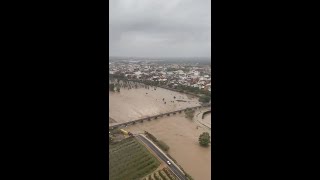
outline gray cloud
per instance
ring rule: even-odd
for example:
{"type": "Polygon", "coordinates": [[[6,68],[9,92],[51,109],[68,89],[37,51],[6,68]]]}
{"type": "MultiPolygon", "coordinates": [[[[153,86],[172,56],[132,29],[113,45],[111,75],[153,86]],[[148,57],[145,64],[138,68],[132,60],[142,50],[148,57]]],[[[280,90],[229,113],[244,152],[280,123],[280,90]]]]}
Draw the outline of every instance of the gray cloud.
{"type": "Polygon", "coordinates": [[[209,57],[211,53],[211,0],[109,0],[109,51],[111,56],[140,56],[169,57],[194,56],[209,57]]]}

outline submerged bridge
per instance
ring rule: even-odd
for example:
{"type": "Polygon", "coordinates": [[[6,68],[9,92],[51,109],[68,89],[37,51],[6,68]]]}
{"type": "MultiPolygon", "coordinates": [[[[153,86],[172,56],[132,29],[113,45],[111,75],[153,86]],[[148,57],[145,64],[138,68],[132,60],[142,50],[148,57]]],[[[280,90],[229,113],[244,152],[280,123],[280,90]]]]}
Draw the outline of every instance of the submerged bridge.
{"type": "Polygon", "coordinates": [[[208,104],[205,104],[203,105],[192,107],[187,108],[174,111],[160,114],[152,116],[146,117],[131,121],[127,122],[120,123],[116,124],[109,125],[109,129],[111,129],[115,128],[129,125],[133,125],[139,122],[142,123],[146,120],[149,121],[157,119],[160,117],[173,115],[177,113],[181,113],[187,111],[189,109],[190,109],[194,110],[199,109],[203,107],[209,107],[212,105],[208,104]]]}

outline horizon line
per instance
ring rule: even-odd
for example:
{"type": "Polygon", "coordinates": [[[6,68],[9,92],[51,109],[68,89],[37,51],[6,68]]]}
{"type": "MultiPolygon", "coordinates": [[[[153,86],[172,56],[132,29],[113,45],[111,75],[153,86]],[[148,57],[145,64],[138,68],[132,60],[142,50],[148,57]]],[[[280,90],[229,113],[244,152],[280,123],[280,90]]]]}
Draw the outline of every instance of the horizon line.
{"type": "Polygon", "coordinates": [[[168,57],[162,56],[163,57],[157,56],[111,56],[113,55],[109,56],[110,59],[110,57],[121,58],[211,58],[211,56],[184,56],[186,57],[180,56],[166,56],[168,57]]]}

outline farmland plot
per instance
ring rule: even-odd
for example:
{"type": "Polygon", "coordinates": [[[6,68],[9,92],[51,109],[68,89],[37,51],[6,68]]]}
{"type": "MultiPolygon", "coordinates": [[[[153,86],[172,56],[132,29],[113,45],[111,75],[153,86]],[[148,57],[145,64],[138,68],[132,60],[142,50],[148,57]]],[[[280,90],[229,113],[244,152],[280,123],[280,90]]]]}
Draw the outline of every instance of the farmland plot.
{"type": "Polygon", "coordinates": [[[147,175],[156,170],[160,163],[147,149],[134,138],[130,136],[130,138],[125,139],[118,143],[113,145],[109,145],[109,180],[128,180],[139,179],[147,175]]]}
{"type": "Polygon", "coordinates": [[[166,168],[164,168],[156,172],[154,172],[146,177],[141,180],[176,180],[176,178],[172,173],[171,171],[166,168]]]}

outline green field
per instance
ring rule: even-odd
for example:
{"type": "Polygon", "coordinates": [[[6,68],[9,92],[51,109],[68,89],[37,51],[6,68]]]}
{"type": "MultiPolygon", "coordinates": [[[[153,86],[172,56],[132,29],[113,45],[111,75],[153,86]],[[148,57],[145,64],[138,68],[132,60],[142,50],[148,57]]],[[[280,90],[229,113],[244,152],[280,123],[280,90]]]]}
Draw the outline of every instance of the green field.
{"type": "Polygon", "coordinates": [[[130,137],[131,138],[127,138],[116,144],[109,145],[109,180],[137,180],[142,178],[149,174],[159,167],[160,163],[147,149],[134,138],[130,137]]]}
{"type": "Polygon", "coordinates": [[[171,172],[171,171],[166,168],[162,168],[164,169],[151,173],[153,174],[150,174],[146,177],[142,179],[144,180],[174,180],[176,179],[174,175],[171,172]]]}

